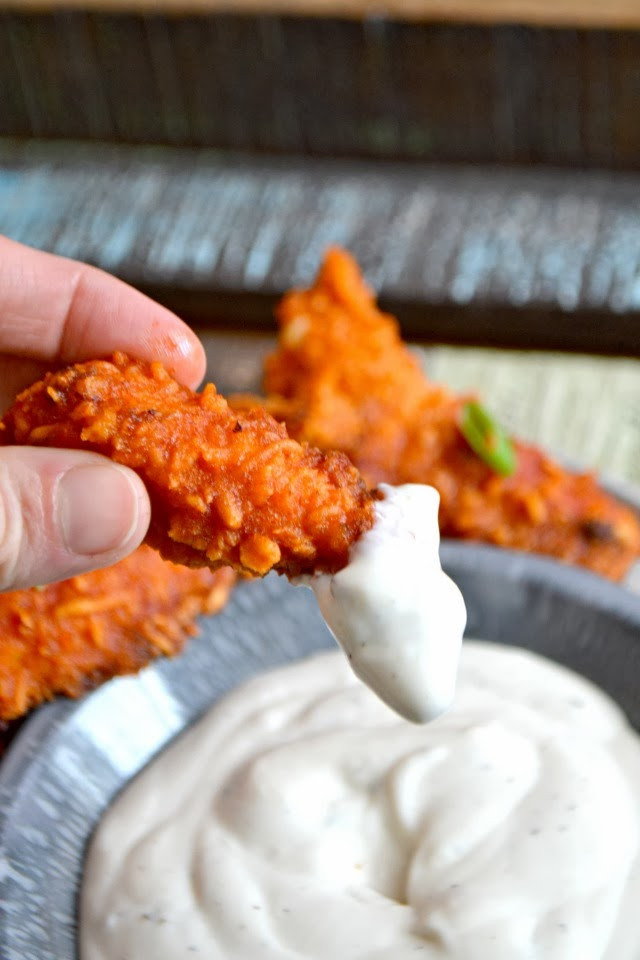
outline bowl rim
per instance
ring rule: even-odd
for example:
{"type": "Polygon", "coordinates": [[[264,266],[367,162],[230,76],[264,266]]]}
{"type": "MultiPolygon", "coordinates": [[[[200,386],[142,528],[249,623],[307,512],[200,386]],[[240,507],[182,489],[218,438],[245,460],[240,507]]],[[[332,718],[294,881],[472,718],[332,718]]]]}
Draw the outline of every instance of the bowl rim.
{"type": "Polygon", "coordinates": [[[443,567],[448,571],[452,569],[465,573],[471,573],[480,566],[488,573],[515,582],[524,580],[522,573],[526,570],[526,578],[533,584],[545,585],[555,593],[562,593],[586,607],[615,617],[640,629],[640,596],[623,585],[609,580],[585,568],[563,562],[550,557],[523,551],[518,551],[471,541],[462,541],[443,538],[440,547],[440,556],[443,567]]]}

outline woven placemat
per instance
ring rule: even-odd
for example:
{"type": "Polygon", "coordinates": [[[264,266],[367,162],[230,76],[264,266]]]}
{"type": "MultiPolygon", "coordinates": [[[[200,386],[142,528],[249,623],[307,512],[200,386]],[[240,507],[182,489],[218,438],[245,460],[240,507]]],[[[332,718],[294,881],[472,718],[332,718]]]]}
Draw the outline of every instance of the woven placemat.
{"type": "Polygon", "coordinates": [[[603,472],[612,477],[640,485],[640,362],[629,360],[535,352],[504,351],[441,347],[422,351],[427,372],[433,380],[445,383],[459,391],[476,390],[485,398],[485,402],[513,432],[538,443],[568,460],[603,472]]]}

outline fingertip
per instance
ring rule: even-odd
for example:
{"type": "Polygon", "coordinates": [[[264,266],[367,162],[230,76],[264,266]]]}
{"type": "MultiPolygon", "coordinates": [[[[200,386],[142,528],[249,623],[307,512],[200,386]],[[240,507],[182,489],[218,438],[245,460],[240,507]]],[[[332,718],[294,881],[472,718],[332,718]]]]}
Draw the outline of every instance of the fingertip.
{"type": "Polygon", "coordinates": [[[157,359],[163,363],[172,375],[184,385],[192,389],[197,388],[204,378],[207,364],[205,350],[197,335],[182,321],[176,318],[177,326],[175,332],[162,334],[157,337],[157,359]]]}
{"type": "Polygon", "coordinates": [[[61,338],[57,346],[57,358],[66,364],[106,356],[117,350],[141,360],[160,361],[184,386],[195,387],[202,380],[206,367],[205,351],[194,331],[172,311],[138,290],[94,267],[76,264],[74,268],[71,299],[67,306],[61,338]]]}

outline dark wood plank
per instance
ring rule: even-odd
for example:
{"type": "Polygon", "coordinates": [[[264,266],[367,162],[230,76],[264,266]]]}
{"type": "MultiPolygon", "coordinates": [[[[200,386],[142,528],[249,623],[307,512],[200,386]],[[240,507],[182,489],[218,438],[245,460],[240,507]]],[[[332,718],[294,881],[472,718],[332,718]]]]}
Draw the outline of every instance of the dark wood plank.
{"type": "Polygon", "coordinates": [[[633,0],[527,0],[423,0],[379,5],[378,0],[351,0],[362,10],[373,4],[373,16],[348,16],[350,7],[341,0],[317,0],[317,9],[286,0],[266,13],[262,0],[181,3],[179,10],[151,2],[111,4],[106,0],[84,6],[59,0],[50,10],[42,0],[32,7],[18,0],[0,11],[0,136],[39,136],[236,149],[259,152],[410,160],[553,164],[640,169],[640,94],[637,78],[640,44],[640,4],[633,0]],[[628,12],[635,8],[635,29],[612,14],[617,4],[628,12]]]}

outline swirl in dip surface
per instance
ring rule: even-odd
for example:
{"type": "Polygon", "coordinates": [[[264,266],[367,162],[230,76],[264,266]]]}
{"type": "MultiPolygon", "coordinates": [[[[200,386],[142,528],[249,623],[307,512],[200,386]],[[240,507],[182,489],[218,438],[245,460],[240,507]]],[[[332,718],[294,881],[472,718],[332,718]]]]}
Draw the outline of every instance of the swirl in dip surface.
{"type": "Polygon", "coordinates": [[[530,653],[471,641],[463,649],[455,704],[446,715],[424,727],[401,720],[355,678],[340,653],[329,653],[257,678],[220,702],[202,721],[162,755],[124,793],[107,814],[92,843],[81,897],[81,960],[329,960],[636,960],[640,955],[638,826],[640,743],[613,702],[581,678],[530,653]]]}

